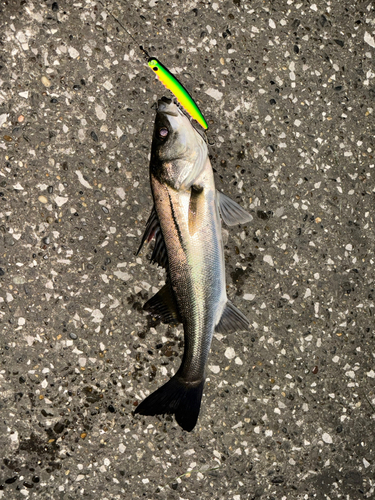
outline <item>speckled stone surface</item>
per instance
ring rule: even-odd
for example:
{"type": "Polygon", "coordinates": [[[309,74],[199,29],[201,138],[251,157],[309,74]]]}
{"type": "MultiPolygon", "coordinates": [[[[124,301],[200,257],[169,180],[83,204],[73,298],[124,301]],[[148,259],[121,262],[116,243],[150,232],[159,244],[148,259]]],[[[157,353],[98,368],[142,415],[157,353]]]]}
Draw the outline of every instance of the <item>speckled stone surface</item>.
{"type": "Polygon", "coordinates": [[[136,405],[177,371],[183,350],[182,328],[168,328],[142,313],[142,304],[164,284],[164,271],[148,263],[147,252],[134,256],[152,205],[147,172],[156,99],[168,93],[145,64],[140,51],[99,2],[92,0],[0,0],[0,333],[0,498],[71,500],[81,498],[110,500],[137,498],[179,500],[204,499],[375,499],[374,194],[375,20],[373,2],[325,1],[146,1],[107,3],[109,7],[147,50],[175,72],[197,101],[210,125],[211,156],[218,187],[254,214],[251,225],[224,229],[228,297],[251,319],[251,332],[214,336],[200,418],[193,433],[183,432],[170,417],[132,417],[136,405]]]}

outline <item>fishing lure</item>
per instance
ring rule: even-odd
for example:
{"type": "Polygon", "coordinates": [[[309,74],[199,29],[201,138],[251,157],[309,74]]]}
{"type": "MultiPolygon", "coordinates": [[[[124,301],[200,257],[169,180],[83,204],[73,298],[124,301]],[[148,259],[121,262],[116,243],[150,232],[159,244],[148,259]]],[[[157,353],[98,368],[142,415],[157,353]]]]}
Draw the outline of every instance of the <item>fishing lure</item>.
{"type": "Polygon", "coordinates": [[[177,100],[190,116],[194,119],[206,130],[209,128],[203,115],[195,102],[188,92],[184,87],[170,71],[159,61],[155,58],[149,58],[148,65],[156,74],[163,85],[174,94],[177,100]]]}
{"type": "MultiPolygon", "coordinates": [[[[208,129],[208,125],[203,115],[194,100],[186,89],[178,80],[158,59],[151,57],[145,49],[141,46],[138,46],[148,60],[148,65],[155,73],[163,85],[174,94],[177,100],[190,116],[194,119],[206,130],[208,129]]],[[[137,44],[136,40],[133,36],[117,18],[107,8],[101,0],[98,0],[106,10],[113,18],[131,38],[137,44]]]]}

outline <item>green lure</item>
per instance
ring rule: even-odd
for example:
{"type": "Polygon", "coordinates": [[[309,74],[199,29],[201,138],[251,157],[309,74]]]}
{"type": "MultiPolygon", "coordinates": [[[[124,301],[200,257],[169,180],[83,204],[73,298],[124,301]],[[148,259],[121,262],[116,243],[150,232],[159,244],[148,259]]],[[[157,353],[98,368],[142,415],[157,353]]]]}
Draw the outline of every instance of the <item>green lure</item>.
{"type": "Polygon", "coordinates": [[[162,63],[155,58],[150,58],[148,61],[148,65],[156,74],[165,87],[173,93],[178,101],[184,108],[192,118],[196,120],[204,129],[208,129],[207,123],[203,115],[195,102],[188,92],[178,80],[170,72],[162,63]]]}

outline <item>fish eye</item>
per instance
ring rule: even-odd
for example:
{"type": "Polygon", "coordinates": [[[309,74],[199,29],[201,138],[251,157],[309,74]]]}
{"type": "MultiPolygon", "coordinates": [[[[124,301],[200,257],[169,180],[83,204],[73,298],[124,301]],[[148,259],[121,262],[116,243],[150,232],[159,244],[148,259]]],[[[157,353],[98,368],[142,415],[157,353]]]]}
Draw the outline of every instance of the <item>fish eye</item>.
{"type": "Polygon", "coordinates": [[[169,132],[167,128],[165,127],[163,127],[159,129],[159,133],[160,137],[165,138],[168,136],[169,132]]]}

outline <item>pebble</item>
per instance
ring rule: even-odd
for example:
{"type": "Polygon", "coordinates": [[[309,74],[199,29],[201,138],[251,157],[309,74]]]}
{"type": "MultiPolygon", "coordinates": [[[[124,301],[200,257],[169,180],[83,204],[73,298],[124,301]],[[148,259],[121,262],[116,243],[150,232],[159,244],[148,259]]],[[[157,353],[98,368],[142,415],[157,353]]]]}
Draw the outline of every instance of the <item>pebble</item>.
{"type": "Polygon", "coordinates": [[[5,272],[1,267],[0,269],[0,276],[2,276],[6,273],[5,272]]]}
{"type": "Polygon", "coordinates": [[[77,340],[78,338],[78,337],[75,333],[71,332],[69,335],[69,337],[73,340],[77,340]]]}
{"type": "Polygon", "coordinates": [[[8,135],[4,135],[3,138],[5,141],[10,142],[12,141],[12,137],[11,137],[8,135]]]}
{"type": "Polygon", "coordinates": [[[269,255],[265,255],[263,258],[263,260],[271,266],[274,266],[274,263],[272,257],[269,255]]]}
{"type": "Polygon", "coordinates": [[[46,87],[49,88],[51,86],[51,82],[50,81],[46,76],[42,76],[41,79],[42,84],[46,87]]]}
{"type": "Polygon", "coordinates": [[[6,485],[7,484],[11,484],[17,480],[18,478],[18,476],[14,476],[10,478],[8,478],[4,481],[6,485]]]}
{"type": "Polygon", "coordinates": [[[91,138],[96,142],[98,142],[98,137],[97,135],[93,130],[90,134],[91,138]]]}
{"type": "Polygon", "coordinates": [[[116,188],[115,191],[117,195],[122,199],[120,200],[125,200],[125,195],[126,197],[124,189],[121,186],[120,188],[116,188]]]}
{"type": "Polygon", "coordinates": [[[227,359],[232,359],[234,358],[236,354],[235,355],[235,351],[232,347],[228,347],[225,351],[225,353],[224,354],[227,359]]]}
{"type": "Polygon", "coordinates": [[[22,123],[24,121],[25,117],[23,115],[19,115],[18,119],[16,120],[20,123],[22,123]]]}
{"type": "Polygon", "coordinates": [[[52,5],[52,10],[53,12],[57,12],[59,9],[58,4],[57,2],[53,2],[52,5]]]}
{"type": "Polygon", "coordinates": [[[5,237],[4,235],[4,244],[7,246],[14,246],[15,242],[15,241],[12,236],[10,236],[6,235],[5,237]]]}
{"type": "Polygon", "coordinates": [[[13,283],[18,285],[20,284],[24,284],[26,281],[24,277],[20,276],[15,276],[13,279],[13,283]]]}
{"type": "Polygon", "coordinates": [[[68,200],[68,197],[66,197],[56,196],[55,201],[56,205],[59,207],[63,206],[68,200]]]}
{"type": "Polygon", "coordinates": [[[104,206],[102,206],[102,209],[104,213],[108,214],[109,212],[108,208],[104,206]]]}
{"type": "Polygon", "coordinates": [[[209,88],[209,89],[205,91],[205,93],[217,101],[222,99],[223,93],[218,90],[213,88],[209,88]]]}
{"type": "Polygon", "coordinates": [[[255,294],[246,293],[247,294],[244,294],[243,298],[245,299],[243,300],[247,300],[251,301],[255,298],[255,294]]]}
{"type": "Polygon", "coordinates": [[[83,175],[81,171],[77,170],[76,172],[75,170],[76,175],[77,175],[80,182],[83,186],[87,188],[92,189],[92,187],[86,180],[83,175]]]}
{"type": "Polygon", "coordinates": [[[69,56],[73,59],[75,59],[79,57],[79,53],[74,47],[70,46],[68,49],[69,56]]]}
{"type": "Polygon", "coordinates": [[[323,433],[322,438],[325,443],[330,444],[333,442],[332,437],[327,433],[323,433]]]}
{"type": "Polygon", "coordinates": [[[6,123],[8,116],[8,114],[6,113],[4,113],[0,115],[0,126],[1,126],[5,123],[6,123]]]}
{"type": "Polygon", "coordinates": [[[97,116],[99,120],[106,120],[106,114],[103,109],[99,104],[96,104],[95,107],[95,111],[97,116]]]}
{"type": "Polygon", "coordinates": [[[220,372],[220,366],[216,365],[209,365],[209,369],[215,374],[216,374],[220,372]]]}
{"type": "Polygon", "coordinates": [[[370,34],[366,31],[364,35],[364,41],[372,47],[374,47],[375,49],[375,37],[371,36],[371,34],[370,34]]]}
{"type": "Polygon", "coordinates": [[[40,195],[38,198],[39,201],[44,204],[48,203],[48,199],[43,195],[40,195]]]}

